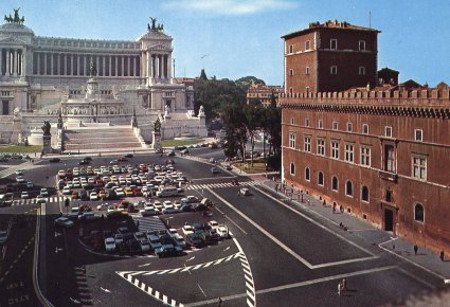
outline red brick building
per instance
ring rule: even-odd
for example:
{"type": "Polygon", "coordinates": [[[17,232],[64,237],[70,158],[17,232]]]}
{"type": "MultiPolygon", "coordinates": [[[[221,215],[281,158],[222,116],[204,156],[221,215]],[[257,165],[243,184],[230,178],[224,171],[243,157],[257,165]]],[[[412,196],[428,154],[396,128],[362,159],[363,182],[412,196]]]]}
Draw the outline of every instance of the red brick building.
{"type": "Polygon", "coordinates": [[[380,31],[374,29],[351,25],[346,22],[328,21],[322,24],[318,23],[311,23],[308,28],[282,36],[285,46],[285,84],[287,93],[342,91],[355,86],[365,86],[369,83],[373,88],[377,83],[377,36],[380,31]]]}
{"type": "MultiPolygon", "coordinates": [[[[352,88],[362,83],[362,81],[350,86],[342,75],[342,85],[332,85],[342,88],[341,92],[306,92],[304,88],[293,85],[293,93],[288,92],[280,97],[282,109],[282,177],[290,185],[326,200],[328,204],[342,205],[345,211],[367,220],[387,230],[434,249],[450,251],[450,126],[450,88],[444,84],[436,88],[407,89],[402,86],[385,86],[374,88],[352,88]]],[[[368,59],[371,65],[374,59],[368,59]]],[[[350,59],[349,65],[354,65],[350,59]]],[[[286,70],[292,69],[287,65],[286,70]]]]}

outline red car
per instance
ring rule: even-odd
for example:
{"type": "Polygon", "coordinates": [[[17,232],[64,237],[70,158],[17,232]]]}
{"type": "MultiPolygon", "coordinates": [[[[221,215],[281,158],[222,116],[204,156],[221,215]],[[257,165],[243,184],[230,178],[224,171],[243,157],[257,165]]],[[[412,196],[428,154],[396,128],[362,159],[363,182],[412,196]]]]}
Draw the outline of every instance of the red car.
{"type": "Polygon", "coordinates": [[[125,157],[121,157],[117,160],[120,162],[126,162],[129,160],[125,157]]]}
{"type": "Polygon", "coordinates": [[[134,196],[142,196],[142,193],[141,188],[135,188],[131,191],[133,191],[134,196]]]}

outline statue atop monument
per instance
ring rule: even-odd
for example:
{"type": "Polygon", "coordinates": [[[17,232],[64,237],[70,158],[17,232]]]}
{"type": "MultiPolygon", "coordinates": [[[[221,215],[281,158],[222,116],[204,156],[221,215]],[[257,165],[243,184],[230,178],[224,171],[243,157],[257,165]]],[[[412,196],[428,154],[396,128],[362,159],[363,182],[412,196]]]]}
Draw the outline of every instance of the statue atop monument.
{"type": "Polygon", "coordinates": [[[164,32],[164,25],[162,24],[156,24],[157,18],[149,17],[151,21],[151,25],[149,24],[147,24],[148,28],[148,31],[160,32],[164,32]]]}
{"type": "Polygon", "coordinates": [[[16,9],[12,9],[14,10],[14,17],[11,16],[11,13],[9,16],[5,15],[4,18],[5,21],[9,23],[22,24],[23,24],[25,20],[24,16],[20,17],[19,14],[20,7],[16,9]]]}
{"type": "Polygon", "coordinates": [[[154,132],[159,133],[161,130],[161,123],[159,117],[158,117],[154,123],[154,132]]]}

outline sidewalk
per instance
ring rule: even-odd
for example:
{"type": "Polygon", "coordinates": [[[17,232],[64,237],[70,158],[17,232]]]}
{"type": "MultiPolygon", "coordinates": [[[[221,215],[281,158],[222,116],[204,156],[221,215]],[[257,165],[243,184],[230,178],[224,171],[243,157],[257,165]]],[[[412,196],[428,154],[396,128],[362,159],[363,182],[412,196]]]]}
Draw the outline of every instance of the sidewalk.
{"type": "Polygon", "coordinates": [[[378,246],[385,251],[390,253],[420,268],[441,279],[446,284],[450,284],[450,255],[445,255],[445,261],[441,261],[439,255],[434,252],[423,247],[419,248],[416,256],[414,252],[414,244],[400,237],[392,237],[392,234],[375,227],[368,222],[366,222],[345,212],[341,213],[338,207],[334,213],[331,204],[323,205],[323,201],[312,197],[303,193],[303,202],[301,202],[301,195],[296,190],[293,195],[290,194],[291,188],[288,188],[288,193],[287,195],[280,191],[275,191],[275,186],[281,187],[281,181],[263,180],[260,184],[283,198],[289,197],[295,205],[312,214],[320,217],[338,226],[342,223],[342,232],[345,226],[348,232],[355,234],[367,241],[378,246]]]}

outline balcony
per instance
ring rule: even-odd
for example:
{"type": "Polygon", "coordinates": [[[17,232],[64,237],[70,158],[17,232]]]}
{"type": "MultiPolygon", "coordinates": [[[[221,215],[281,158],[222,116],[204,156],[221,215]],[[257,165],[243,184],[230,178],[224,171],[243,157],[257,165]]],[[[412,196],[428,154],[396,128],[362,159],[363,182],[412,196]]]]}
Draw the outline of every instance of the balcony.
{"type": "Polygon", "coordinates": [[[387,180],[392,182],[397,183],[398,177],[399,176],[395,173],[389,171],[383,170],[379,170],[379,177],[382,179],[387,180]]]}

